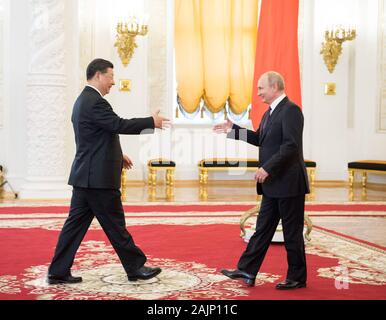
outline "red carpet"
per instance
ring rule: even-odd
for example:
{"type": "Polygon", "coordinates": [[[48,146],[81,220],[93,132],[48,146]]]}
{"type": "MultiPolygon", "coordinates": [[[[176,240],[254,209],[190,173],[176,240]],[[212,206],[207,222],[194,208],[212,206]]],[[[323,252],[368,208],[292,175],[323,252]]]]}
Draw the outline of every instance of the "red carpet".
{"type": "MultiPolygon", "coordinates": [[[[67,213],[68,207],[0,207],[0,236],[2,243],[0,250],[0,300],[101,299],[292,299],[300,300],[315,299],[367,299],[382,300],[386,298],[385,248],[360,241],[344,235],[316,227],[311,234],[312,240],[307,245],[308,280],[307,288],[293,291],[279,291],[274,289],[275,283],[283,279],[286,273],[286,253],[283,245],[271,245],[255,287],[247,289],[242,282],[229,280],[218,272],[223,268],[234,268],[241,253],[246,245],[239,237],[239,214],[252,206],[248,205],[148,205],[144,206],[125,206],[128,228],[137,243],[149,257],[149,264],[162,266],[163,272],[155,279],[134,284],[126,282],[125,274],[107,239],[96,222],[90,229],[78,253],[73,270],[74,275],[81,275],[84,280],[81,284],[62,286],[48,286],[45,282],[46,270],[52,256],[59,232],[67,213]]],[[[337,211],[347,214],[358,212],[381,215],[386,212],[385,205],[315,205],[307,207],[308,213],[337,211]]]]}
{"type": "MultiPolygon", "coordinates": [[[[132,205],[124,205],[125,212],[151,212],[155,211],[160,212],[181,212],[192,211],[201,212],[242,211],[246,211],[254,206],[250,204],[180,204],[161,204],[163,205],[148,203],[150,204],[132,205]]],[[[308,203],[306,206],[306,211],[315,212],[327,212],[331,211],[344,212],[366,212],[370,211],[375,212],[382,212],[386,215],[386,204],[357,203],[341,204],[318,204],[308,203]]],[[[13,205],[0,207],[0,214],[15,214],[20,213],[24,214],[41,213],[67,213],[69,206],[11,206],[13,205]]]]}

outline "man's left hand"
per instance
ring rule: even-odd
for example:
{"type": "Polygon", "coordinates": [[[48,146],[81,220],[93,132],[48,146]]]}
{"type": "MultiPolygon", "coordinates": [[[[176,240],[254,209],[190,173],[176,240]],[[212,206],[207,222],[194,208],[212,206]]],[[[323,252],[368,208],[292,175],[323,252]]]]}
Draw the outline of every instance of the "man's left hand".
{"type": "Polygon", "coordinates": [[[269,175],[263,168],[259,168],[255,174],[255,180],[260,183],[264,183],[264,182],[269,175]]]}
{"type": "Polygon", "coordinates": [[[131,169],[133,166],[133,164],[131,160],[127,155],[123,155],[123,167],[126,169],[131,169]]]}

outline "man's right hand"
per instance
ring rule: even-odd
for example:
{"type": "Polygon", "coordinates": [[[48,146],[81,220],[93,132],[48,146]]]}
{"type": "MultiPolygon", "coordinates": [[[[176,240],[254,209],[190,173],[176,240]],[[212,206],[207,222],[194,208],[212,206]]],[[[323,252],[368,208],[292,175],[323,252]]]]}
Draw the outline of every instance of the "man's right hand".
{"type": "Polygon", "coordinates": [[[227,121],[221,124],[218,124],[213,127],[213,131],[217,133],[229,133],[231,130],[233,126],[233,123],[229,120],[227,118],[227,121]]]}
{"type": "Polygon", "coordinates": [[[154,121],[155,128],[162,129],[166,129],[164,128],[170,127],[170,120],[159,115],[160,114],[160,110],[157,110],[152,116],[154,120],[154,121]]]}

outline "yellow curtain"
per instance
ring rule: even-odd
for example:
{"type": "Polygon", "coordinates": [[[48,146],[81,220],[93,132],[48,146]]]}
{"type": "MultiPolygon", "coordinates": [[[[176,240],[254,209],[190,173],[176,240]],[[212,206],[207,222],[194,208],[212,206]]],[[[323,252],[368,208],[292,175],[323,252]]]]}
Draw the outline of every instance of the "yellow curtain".
{"type": "Polygon", "coordinates": [[[175,13],[175,45],[177,88],[177,92],[180,99],[180,104],[186,112],[191,113],[197,110],[201,99],[204,99],[206,107],[213,113],[217,113],[223,109],[228,100],[231,111],[238,115],[245,111],[251,103],[258,19],[258,0],[176,0],[175,13]]]}
{"type": "Polygon", "coordinates": [[[231,52],[231,71],[230,101],[229,101],[231,109],[234,113],[239,114],[246,110],[252,101],[252,95],[257,37],[258,17],[258,0],[246,0],[240,1],[234,0],[232,3],[232,26],[233,30],[231,52]]]}
{"type": "Polygon", "coordinates": [[[180,103],[188,113],[192,113],[199,108],[199,104],[204,92],[203,64],[202,53],[201,31],[200,12],[200,0],[175,0],[175,50],[176,72],[178,87],[178,95],[180,99],[180,103]]]}

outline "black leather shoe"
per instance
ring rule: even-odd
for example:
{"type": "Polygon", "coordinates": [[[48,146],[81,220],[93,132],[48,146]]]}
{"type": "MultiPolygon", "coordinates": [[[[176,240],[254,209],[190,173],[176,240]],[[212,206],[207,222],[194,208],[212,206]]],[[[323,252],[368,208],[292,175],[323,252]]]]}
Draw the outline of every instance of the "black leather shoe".
{"type": "Polygon", "coordinates": [[[128,278],[129,281],[146,280],[150,279],[156,276],[162,272],[161,268],[157,267],[153,268],[151,267],[143,266],[138,270],[134,272],[130,273],[127,274],[128,278]]]}
{"type": "Polygon", "coordinates": [[[299,282],[288,279],[286,279],[286,280],[276,285],[276,289],[281,290],[289,290],[299,288],[304,288],[306,287],[306,283],[304,282],[299,282]]]}
{"type": "Polygon", "coordinates": [[[248,286],[254,286],[255,280],[255,276],[254,276],[243,271],[237,269],[235,270],[227,270],[223,269],[225,270],[221,270],[221,273],[228,277],[232,279],[240,279],[244,281],[248,286]]]}
{"type": "Polygon", "coordinates": [[[73,277],[71,274],[66,276],[62,276],[50,275],[50,273],[47,277],[47,280],[48,284],[71,284],[78,283],[82,282],[82,277],[73,277]]]}

